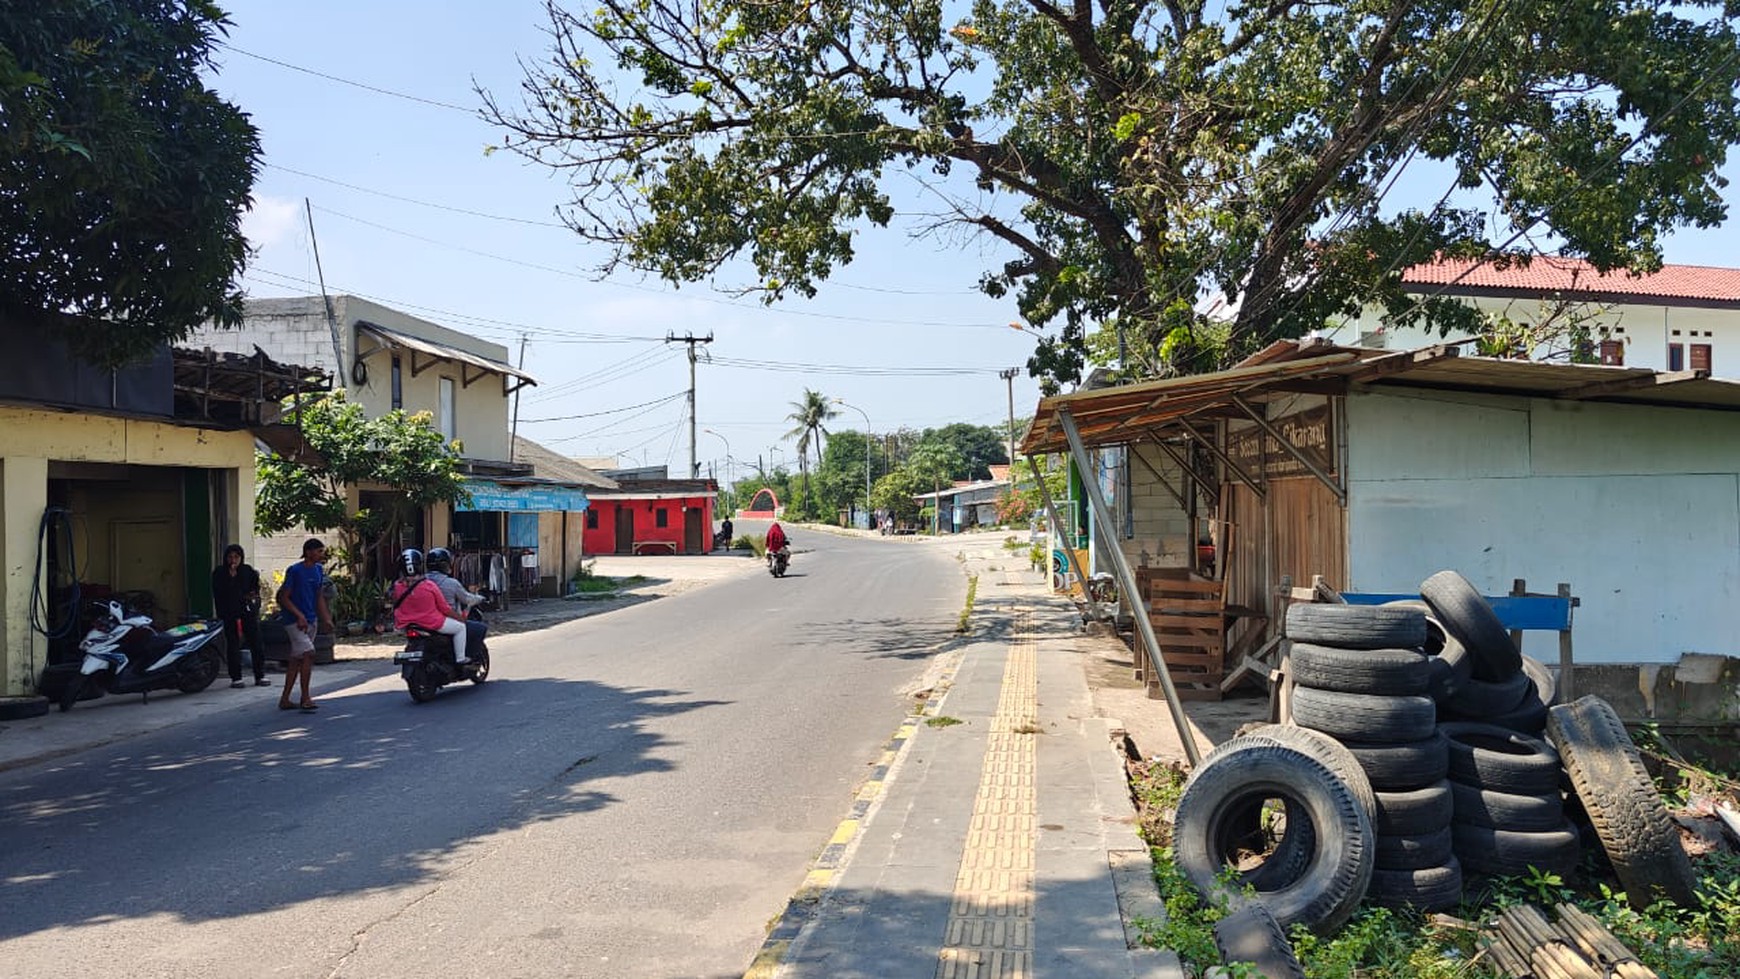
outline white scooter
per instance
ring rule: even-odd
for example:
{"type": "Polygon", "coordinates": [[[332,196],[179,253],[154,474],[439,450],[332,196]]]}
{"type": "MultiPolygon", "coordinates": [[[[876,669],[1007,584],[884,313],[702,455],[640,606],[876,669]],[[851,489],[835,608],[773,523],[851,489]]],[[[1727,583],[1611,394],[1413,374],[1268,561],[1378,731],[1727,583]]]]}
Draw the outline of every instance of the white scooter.
{"type": "Polygon", "coordinates": [[[85,653],[79,676],[70,679],[59,695],[59,710],[68,711],[88,689],[97,689],[100,693],[121,694],[139,693],[146,700],[151,690],[175,689],[187,694],[205,690],[219,675],[225,648],[224,630],[217,621],[197,621],[158,633],[149,617],[128,614],[120,602],[95,603],[99,612],[79,648],[85,653]]]}

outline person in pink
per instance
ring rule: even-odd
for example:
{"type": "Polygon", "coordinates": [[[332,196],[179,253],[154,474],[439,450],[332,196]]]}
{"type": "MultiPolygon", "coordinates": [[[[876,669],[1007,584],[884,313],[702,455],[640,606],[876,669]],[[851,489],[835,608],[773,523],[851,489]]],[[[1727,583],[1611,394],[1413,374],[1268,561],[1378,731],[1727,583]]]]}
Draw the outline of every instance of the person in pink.
{"type": "Polygon", "coordinates": [[[787,537],[778,522],[773,522],[766,533],[765,540],[765,546],[768,552],[776,552],[785,548],[787,544],[787,537]]]}
{"type": "Polygon", "coordinates": [[[463,621],[457,617],[436,583],[427,578],[424,554],[417,549],[407,549],[402,554],[404,577],[395,583],[391,595],[394,610],[395,626],[402,630],[411,624],[452,638],[456,663],[465,663],[467,659],[466,646],[467,632],[463,621]]]}

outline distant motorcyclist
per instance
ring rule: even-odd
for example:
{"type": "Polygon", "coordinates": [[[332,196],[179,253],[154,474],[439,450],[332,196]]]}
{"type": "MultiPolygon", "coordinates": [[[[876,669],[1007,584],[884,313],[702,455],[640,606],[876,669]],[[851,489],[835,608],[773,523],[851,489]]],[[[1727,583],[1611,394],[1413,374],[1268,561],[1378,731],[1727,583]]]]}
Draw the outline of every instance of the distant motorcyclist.
{"type": "Polygon", "coordinates": [[[426,560],[422,552],[416,549],[406,549],[401,556],[403,576],[393,587],[391,596],[396,627],[402,629],[412,625],[452,637],[456,663],[465,663],[468,631],[434,581],[427,576],[426,560]]]}
{"type": "Polygon", "coordinates": [[[435,583],[456,614],[463,619],[468,633],[466,646],[474,648],[486,638],[487,626],[485,622],[467,617],[470,610],[485,601],[485,596],[466,589],[463,583],[451,576],[454,555],[445,547],[436,547],[428,551],[425,559],[427,579],[435,583]]]}
{"type": "Polygon", "coordinates": [[[765,537],[765,546],[767,551],[776,553],[786,548],[789,542],[783,530],[776,520],[770,525],[765,537]]]}

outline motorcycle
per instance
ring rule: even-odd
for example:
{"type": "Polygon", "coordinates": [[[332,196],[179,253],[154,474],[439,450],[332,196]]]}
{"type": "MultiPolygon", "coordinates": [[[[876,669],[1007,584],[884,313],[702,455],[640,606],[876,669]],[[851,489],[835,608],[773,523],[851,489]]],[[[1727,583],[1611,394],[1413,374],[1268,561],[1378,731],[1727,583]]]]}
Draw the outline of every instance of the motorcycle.
{"type": "Polygon", "coordinates": [[[141,694],[143,703],[152,690],[175,689],[191,695],[209,687],[219,675],[225,651],[224,631],[218,621],[197,621],[158,632],[149,616],[129,615],[119,601],[95,604],[97,615],[79,647],[85,655],[78,676],[69,680],[59,693],[58,708],[67,712],[90,688],[106,694],[141,694]]]}
{"type": "Polygon", "coordinates": [[[713,547],[716,549],[730,549],[732,545],[732,535],[726,531],[722,529],[713,534],[713,547]]]}
{"type": "MultiPolygon", "coordinates": [[[[455,662],[452,637],[411,624],[404,629],[408,640],[405,649],[394,655],[394,664],[401,666],[401,675],[414,702],[425,703],[435,698],[440,687],[466,680],[479,685],[487,681],[490,669],[487,641],[468,642],[467,661],[462,664],[455,662]]],[[[483,616],[473,607],[466,617],[472,621],[483,621],[483,616]]]]}
{"type": "Polygon", "coordinates": [[[790,547],[788,546],[767,553],[767,558],[770,574],[777,578],[783,577],[786,573],[790,558],[790,547]]]}

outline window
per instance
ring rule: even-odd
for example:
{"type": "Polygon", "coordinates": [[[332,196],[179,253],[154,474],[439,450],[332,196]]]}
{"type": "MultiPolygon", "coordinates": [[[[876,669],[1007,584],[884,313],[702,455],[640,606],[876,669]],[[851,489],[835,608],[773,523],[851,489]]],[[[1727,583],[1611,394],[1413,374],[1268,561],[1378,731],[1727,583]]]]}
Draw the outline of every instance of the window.
{"type": "Polygon", "coordinates": [[[1604,339],[1599,342],[1599,362],[1604,365],[1623,366],[1624,362],[1624,349],[1623,342],[1618,340],[1604,339]]]}
{"type": "Polygon", "coordinates": [[[439,396],[437,416],[437,426],[446,441],[450,442],[456,438],[455,400],[455,386],[453,378],[441,377],[439,381],[439,396]]]}
{"type": "Polygon", "coordinates": [[[1712,345],[1707,343],[1690,345],[1690,369],[1695,370],[1711,371],[1711,351],[1712,345]]]}
{"type": "Polygon", "coordinates": [[[402,365],[401,358],[394,355],[391,360],[390,375],[391,397],[391,409],[403,409],[402,365]]]}
{"type": "Polygon", "coordinates": [[[1684,351],[1684,345],[1679,343],[1669,343],[1668,348],[1667,370],[1672,371],[1683,371],[1685,362],[1684,351]]]}
{"type": "Polygon", "coordinates": [[[668,526],[668,508],[659,508],[655,510],[655,526],[659,528],[664,528],[668,526]]]}
{"type": "Polygon", "coordinates": [[[586,529],[595,530],[599,528],[599,518],[597,510],[589,507],[585,512],[585,525],[586,529]]]}

